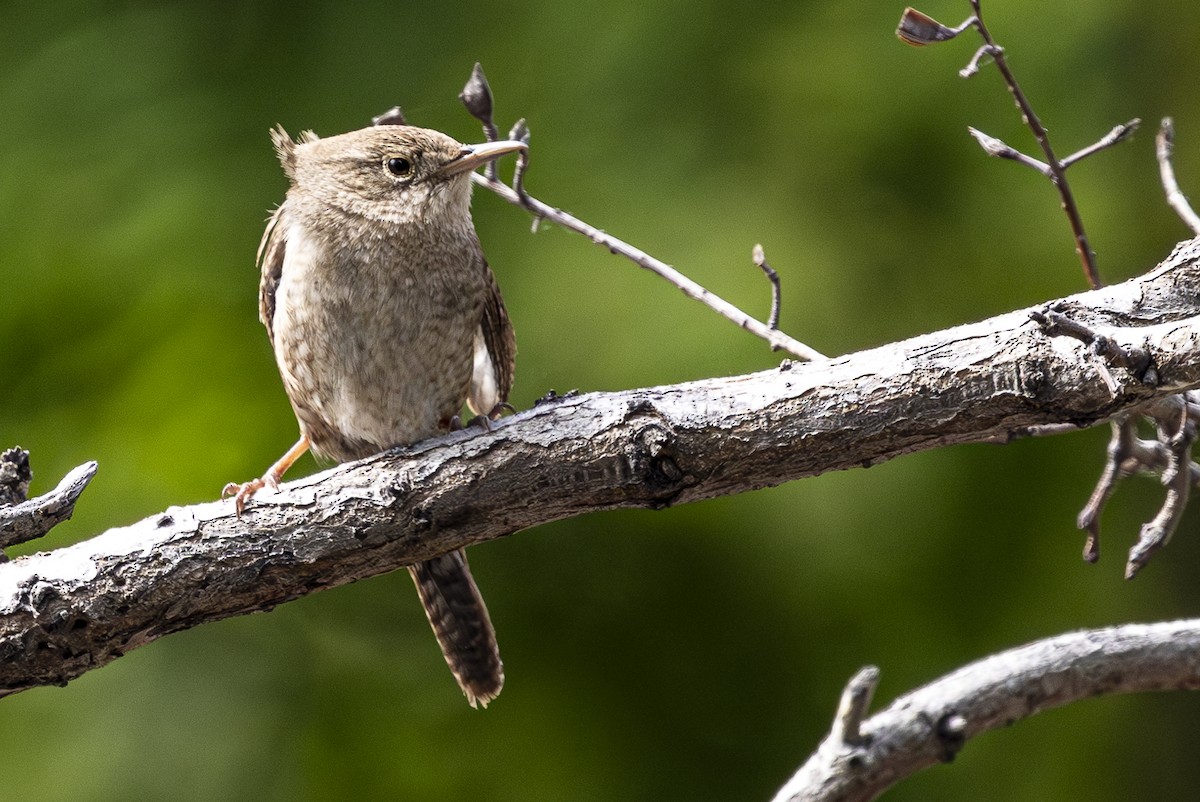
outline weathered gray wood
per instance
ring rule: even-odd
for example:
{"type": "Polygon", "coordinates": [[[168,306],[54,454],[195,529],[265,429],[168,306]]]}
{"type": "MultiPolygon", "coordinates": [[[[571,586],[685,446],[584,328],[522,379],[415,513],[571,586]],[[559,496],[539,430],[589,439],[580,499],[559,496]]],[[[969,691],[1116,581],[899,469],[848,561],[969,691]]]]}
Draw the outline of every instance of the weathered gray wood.
{"type": "Polygon", "coordinates": [[[53,490],[41,496],[8,506],[0,506],[0,548],[21,544],[43,536],[60,523],[70,519],[80,496],[94,477],[97,469],[96,462],[87,462],[71,470],[53,490]]]}
{"type": "Polygon", "coordinates": [[[1046,337],[1025,310],[839,358],[731,377],[615,393],[593,393],[537,407],[497,423],[492,432],[466,430],[289,483],[277,494],[259,493],[239,521],[229,500],[174,509],[69,547],[0,564],[0,695],[72,679],[162,635],[221,618],[273,607],[301,595],[395,569],[408,563],[557,519],[618,507],[663,507],[774,485],[815,474],[877,463],[909,452],[965,442],[1002,442],[1035,426],[1067,423],[1084,427],[1200,384],[1200,241],[1189,241],[1149,275],[1065,300],[1056,307],[1121,344],[1149,349],[1159,382],[1152,386],[1123,368],[1109,367],[1075,339],[1046,337]]]}
{"type": "Polygon", "coordinates": [[[836,728],[775,797],[775,802],[857,802],[876,798],[890,787],[926,767],[952,760],[968,739],[990,730],[1005,727],[1035,714],[1087,698],[1118,693],[1200,688],[1200,619],[1142,625],[1128,625],[1071,633],[1035,642],[991,656],[957,670],[899,698],[883,710],[862,722],[857,743],[847,743],[836,728]]]}

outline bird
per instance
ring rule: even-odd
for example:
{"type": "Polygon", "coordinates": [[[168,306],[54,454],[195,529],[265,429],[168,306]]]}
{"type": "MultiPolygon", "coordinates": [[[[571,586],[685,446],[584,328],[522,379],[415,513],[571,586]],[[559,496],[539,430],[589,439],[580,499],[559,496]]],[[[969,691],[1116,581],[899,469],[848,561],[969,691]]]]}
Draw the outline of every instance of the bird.
{"type": "MultiPolygon", "coordinates": [[[[527,149],[523,141],[502,139],[468,146],[441,132],[403,124],[380,124],[323,139],[309,130],[294,139],[279,125],[270,134],[289,186],[285,199],[270,216],[258,250],[260,316],[300,430],[299,440],[258,479],[226,485],[223,496],[233,496],[238,516],[258,490],[277,488],[284,473],[307,450],[324,459],[343,463],[429,438],[456,427],[464,404],[485,424],[500,414],[512,385],[516,347],[513,329],[497,282],[483,253],[470,212],[471,172],[499,157],[527,149]]],[[[483,599],[461,549],[409,566],[418,595],[449,667],[471,706],[485,706],[499,694],[505,678],[494,631],[483,599]]]]}

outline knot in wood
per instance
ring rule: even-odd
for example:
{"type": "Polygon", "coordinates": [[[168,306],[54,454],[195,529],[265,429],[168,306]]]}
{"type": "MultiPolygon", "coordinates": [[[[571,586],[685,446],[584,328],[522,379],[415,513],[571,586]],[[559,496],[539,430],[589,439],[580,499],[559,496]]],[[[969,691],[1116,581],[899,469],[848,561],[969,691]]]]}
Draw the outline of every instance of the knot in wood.
{"type": "Polygon", "coordinates": [[[433,519],[431,513],[424,507],[418,506],[413,508],[410,514],[413,528],[417,533],[430,531],[433,526],[433,519]]]}
{"type": "Polygon", "coordinates": [[[938,759],[945,763],[952,762],[965,743],[967,723],[965,717],[955,711],[951,711],[938,718],[934,728],[940,747],[938,759]]]}
{"type": "Polygon", "coordinates": [[[60,594],[55,586],[34,574],[28,579],[21,583],[18,592],[21,605],[36,615],[43,613],[47,610],[50,604],[60,598],[60,594]]]}
{"type": "MultiPolygon", "coordinates": [[[[631,462],[637,473],[641,474],[649,490],[656,496],[666,493],[673,497],[678,491],[686,475],[677,462],[678,453],[675,444],[675,438],[664,426],[654,423],[645,425],[637,434],[634,440],[636,451],[631,457],[631,462]]],[[[670,498],[662,498],[663,507],[670,503],[670,498]]]]}

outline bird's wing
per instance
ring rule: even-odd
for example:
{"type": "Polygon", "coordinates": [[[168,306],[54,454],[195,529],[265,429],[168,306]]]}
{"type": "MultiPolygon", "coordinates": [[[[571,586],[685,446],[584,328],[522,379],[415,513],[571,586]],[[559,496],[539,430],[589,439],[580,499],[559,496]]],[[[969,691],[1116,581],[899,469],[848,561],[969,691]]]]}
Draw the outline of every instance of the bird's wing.
{"type": "Polygon", "coordinates": [[[286,238],[282,221],[286,206],[286,202],[278,207],[269,219],[257,252],[257,262],[261,270],[260,291],[260,319],[266,328],[269,338],[273,345],[273,320],[276,303],[276,293],[282,273],[286,244],[286,238]]]}
{"type": "Polygon", "coordinates": [[[474,366],[468,405],[476,415],[491,415],[499,405],[505,402],[512,387],[516,348],[514,332],[505,307],[499,287],[490,268],[484,259],[484,266],[487,284],[480,327],[475,338],[474,366]]]}

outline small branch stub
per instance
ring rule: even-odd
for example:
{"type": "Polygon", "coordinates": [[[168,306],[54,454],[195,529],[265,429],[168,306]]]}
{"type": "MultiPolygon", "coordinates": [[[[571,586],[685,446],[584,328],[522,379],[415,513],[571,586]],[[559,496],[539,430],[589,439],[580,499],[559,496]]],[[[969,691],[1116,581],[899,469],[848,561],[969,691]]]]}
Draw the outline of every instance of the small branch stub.
{"type": "MultiPolygon", "coordinates": [[[[756,244],[752,251],[752,259],[755,265],[760,268],[772,286],[772,299],[771,310],[767,325],[772,330],[778,330],[781,308],[781,283],[778,273],[766,262],[764,249],[761,244],[756,244]]],[[[778,350],[778,346],[773,345],[771,350],[778,350]]]]}
{"type": "Polygon", "coordinates": [[[855,674],[847,684],[843,691],[831,733],[833,740],[849,746],[859,746],[865,742],[860,730],[862,721],[866,718],[872,699],[880,678],[880,669],[874,666],[867,666],[855,674]]]}
{"type": "Polygon", "coordinates": [[[1152,386],[1158,383],[1159,377],[1150,355],[1145,349],[1134,346],[1126,347],[1073,318],[1051,305],[1044,310],[1031,312],[1030,316],[1048,336],[1067,336],[1085,343],[1093,354],[1103,359],[1108,365],[1129,370],[1141,383],[1152,386]]]}
{"type": "MultiPolygon", "coordinates": [[[[518,152],[516,165],[513,174],[512,187],[522,199],[528,197],[524,187],[524,176],[529,164],[529,152],[527,148],[518,152]]],[[[528,145],[531,139],[531,134],[525,118],[520,118],[513,126],[509,132],[508,139],[522,142],[528,145]]],[[[535,234],[541,219],[534,211],[533,231],[535,234]]]]}
{"type": "Polygon", "coordinates": [[[28,490],[32,475],[29,459],[29,452],[19,447],[13,447],[0,454],[0,507],[18,504],[25,501],[28,496],[28,490]]]}

